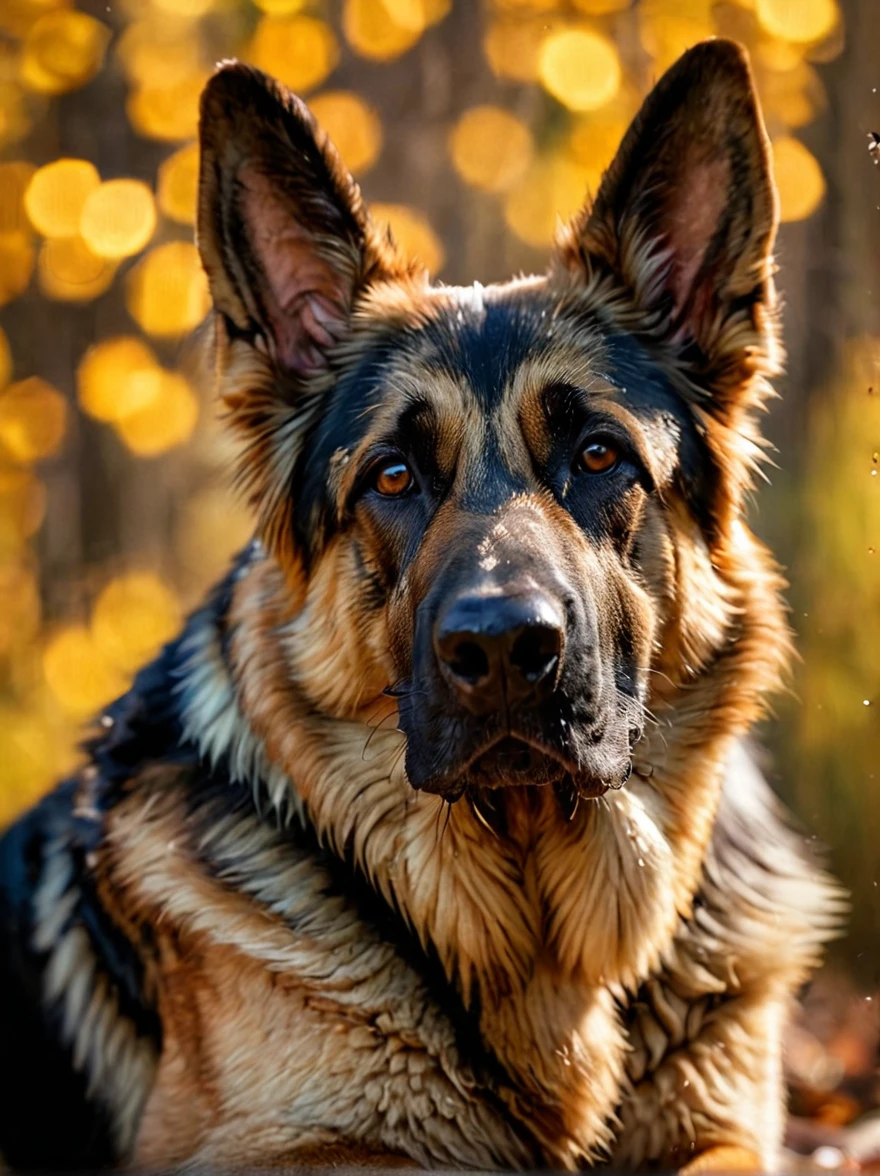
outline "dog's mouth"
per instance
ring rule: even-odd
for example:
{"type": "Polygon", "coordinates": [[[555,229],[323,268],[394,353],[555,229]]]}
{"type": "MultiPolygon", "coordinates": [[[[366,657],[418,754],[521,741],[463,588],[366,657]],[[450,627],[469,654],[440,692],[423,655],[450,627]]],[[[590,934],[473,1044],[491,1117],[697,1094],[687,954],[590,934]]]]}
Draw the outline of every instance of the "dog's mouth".
{"type": "Polygon", "coordinates": [[[505,798],[510,788],[531,789],[549,789],[554,796],[562,818],[568,822],[573,820],[582,801],[594,800],[603,795],[611,787],[619,787],[591,777],[571,766],[556,751],[510,734],[497,740],[479,753],[471,760],[448,799],[463,798],[479,822],[496,837],[507,832],[507,812],[505,798]]]}
{"type": "Polygon", "coordinates": [[[632,769],[633,746],[642,731],[633,709],[617,699],[617,706],[596,707],[589,713],[563,697],[553,705],[519,715],[489,716],[478,723],[437,713],[426,716],[424,705],[413,706],[414,692],[398,689],[400,728],[407,738],[405,771],[413,789],[438,795],[451,804],[465,798],[479,805],[504,809],[516,794],[534,794],[535,799],[554,793],[564,816],[570,820],[581,801],[594,800],[625,784],[632,769]]]}
{"type": "Polygon", "coordinates": [[[568,769],[561,756],[545,745],[514,735],[505,735],[498,738],[471,757],[461,774],[465,787],[485,789],[522,785],[545,786],[558,780],[568,769]]]}
{"type": "Polygon", "coordinates": [[[492,808],[491,796],[509,788],[552,788],[566,817],[571,818],[580,799],[594,799],[604,794],[611,785],[588,774],[570,762],[557,750],[541,742],[519,735],[508,734],[497,738],[474,754],[461,771],[451,791],[452,795],[465,795],[482,806],[492,808]]]}

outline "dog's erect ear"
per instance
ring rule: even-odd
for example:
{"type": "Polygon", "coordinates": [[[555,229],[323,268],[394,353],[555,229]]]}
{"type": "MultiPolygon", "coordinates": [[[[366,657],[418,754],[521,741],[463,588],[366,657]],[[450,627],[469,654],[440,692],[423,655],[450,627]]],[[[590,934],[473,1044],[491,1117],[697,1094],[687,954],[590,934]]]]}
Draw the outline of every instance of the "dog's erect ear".
{"type": "Polygon", "coordinates": [[[238,63],[227,63],[210,79],[201,98],[200,163],[197,240],[215,306],[241,333],[263,343],[279,367],[298,376],[325,365],[327,351],[344,332],[355,296],[381,269],[382,247],[369,220],[358,188],[303,103],[257,70],[238,63]]]}
{"type": "Polygon", "coordinates": [[[569,268],[611,269],[634,294],[641,309],[660,311],[682,342],[695,341],[707,355],[721,342],[731,317],[750,322],[759,335],[772,335],[766,319],[773,302],[771,253],[777,224],[776,196],[771,176],[770,153],[745,52],[732,41],[714,40],[701,43],[685,53],[657,84],[629,129],[593,203],[565,229],[556,258],[569,268]]]}

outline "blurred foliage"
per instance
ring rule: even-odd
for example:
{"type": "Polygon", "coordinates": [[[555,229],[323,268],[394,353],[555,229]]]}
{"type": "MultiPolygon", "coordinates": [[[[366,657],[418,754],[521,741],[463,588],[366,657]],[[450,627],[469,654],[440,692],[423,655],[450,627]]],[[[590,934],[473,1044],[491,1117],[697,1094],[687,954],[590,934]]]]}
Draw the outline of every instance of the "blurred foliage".
{"type": "Polygon", "coordinates": [[[834,869],[853,890],[851,939],[862,974],[880,983],[880,874],[876,849],[880,820],[880,721],[880,413],[880,339],[856,338],[845,343],[836,374],[813,397],[806,422],[806,466],[801,483],[790,488],[786,513],[797,529],[797,563],[790,590],[800,663],[795,668],[794,693],[782,708],[781,747],[787,790],[799,813],[831,848],[834,869]]]}
{"type": "MultiPolygon", "coordinates": [[[[184,342],[208,312],[207,286],[192,241],[198,165],[195,137],[199,93],[216,59],[238,56],[257,64],[305,96],[402,245],[442,278],[463,259],[470,270],[538,267],[560,217],[570,216],[596,187],[644,93],[663,69],[694,41],[722,32],[749,45],[773,146],[783,222],[802,221],[823,207],[828,177],[800,136],[827,107],[821,71],[844,46],[844,18],[835,0],[481,0],[264,0],[0,0],[0,299],[8,334],[0,333],[0,822],[25,805],[75,762],[78,723],[123,689],[135,667],[156,650],[247,535],[250,521],[225,484],[231,453],[214,417],[198,348],[184,342]],[[466,211],[465,239],[447,233],[449,204],[466,211]],[[385,79],[400,76],[407,104],[389,109],[385,79]],[[401,124],[416,128],[398,148],[401,124]]],[[[808,634],[799,685],[804,706],[786,717],[795,796],[821,832],[840,829],[829,810],[840,803],[880,819],[866,729],[875,722],[880,696],[864,697],[880,650],[857,623],[880,611],[880,383],[876,340],[853,342],[845,374],[814,405],[807,427],[805,488],[789,507],[809,531],[811,555],[797,591],[827,622],[808,634]],[[819,773],[830,782],[826,800],[816,805],[819,773]]]]}

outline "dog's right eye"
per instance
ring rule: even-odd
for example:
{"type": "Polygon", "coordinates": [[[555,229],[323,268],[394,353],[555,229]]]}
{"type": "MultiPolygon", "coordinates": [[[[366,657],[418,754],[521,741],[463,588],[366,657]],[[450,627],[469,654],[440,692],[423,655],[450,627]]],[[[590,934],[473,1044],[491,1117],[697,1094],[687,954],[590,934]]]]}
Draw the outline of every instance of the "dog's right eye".
{"type": "Polygon", "coordinates": [[[407,464],[400,460],[394,460],[379,466],[373,476],[373,488],[384,497],[400,497],[408,491],[413,483],[413,476],[407,464]]]}
{"type": "Polygon", "coordinates": [[[619,449],[612,441],[601,438],[590,440],[583,448],[578,457],[577,466],[581,471],[591,474],[600,474],[609,472],[617,466],[621,459],[621,454],[619,449]]]}

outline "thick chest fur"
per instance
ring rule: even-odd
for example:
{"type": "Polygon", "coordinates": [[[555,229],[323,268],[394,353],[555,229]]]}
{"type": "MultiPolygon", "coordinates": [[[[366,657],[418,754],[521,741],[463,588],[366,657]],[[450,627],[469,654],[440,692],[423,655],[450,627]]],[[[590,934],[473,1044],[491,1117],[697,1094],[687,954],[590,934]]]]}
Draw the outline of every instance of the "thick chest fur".
{"type": "MultiPolygon", "coordinates": [[[[157,926],[156,953],[158,1008],[163,1028],[163,1049],[134,1150],[135,1162],[149,1166],[186,1162],[244,1164],[256,1156],[278,1162],[318,1148],[359,1146],[370,1155],[399,1154],[427,1166],[507,1168],[541,1163],[545,1151],[520,1107],[518,1086],[481,1039],[478,1010],[466,1011],[438,966],[389,911],[350,887],[351,875],[335,872],[317,848],[300,846],[250,815],[216,821],[213,812],[185,813],[182,796],[171,790],[144,804],[123,805],[111,822],[105,860],[124,901],[157,926]]],[[[519,1024],[526,1054],[528,1035],[555,1033],[560,1043],[555,1062],[562,1079],[578,1069],[570,992],[543,975],[534,982],[535,1025],[519,1024]]],[[[620,1068],[622,1037],[613,1002],[581,993],[578,1001],[594,1024],[594,1040],[613,1038],[616,1049],[607,1062],[609,1075],[620,1068]]],[[[556,1117],[561,1108],[534,1106],[531,1118],[556,1117]]],[[[590,1076],[596,1091],[609,1087],[596,1073],[590,1076]]],[[[595,1095],[581,1091],[593,1118],[595,1095]]]]}
{"type": "MultiPolygon", "coordinates": [[[[2,1125],[8,1157],[42,1155],[47,1162],[129,1160],[140,1166],[410,1161],[429,1167],[514,1168],[674,1164],[716,1143],[748,1147],[771,1168],[781,1132],[780,1030],[790,999],[834,924],[837,897],[776,813],[769,792],[743,750],[729,760],[722,800],[691,915],[680,920],[655,963],[634,986],[601,983],[562,965],[538,867],[522,872],[521,910],[529,914],[536,950],[511,973],[480,977],[467,1002],[439,962],[429,933],[420,938],[381,893],[381,884],[323,848],[312,830],[262,817],[245,789],[223,779],[204,784],[200,769],[158,765],[106,802],[94,770],[62,789],[6,836],[2,846],[4,925],[12,937],[4,950],[2,1035],[23,1079],[2,1125]],[[33,1137],[33,1104],[45,1094],[55,1109],[57,1153],[33,1137]]],[[[578,918],[588,922],[598,911],[582,893],[578,918]]]]}
{"type": "MultiPolygon", "coordinates": [[[[614,942],[607,911],[628,910],[634,935],[645,909],[616,877],[621,902],[611,908],[596,889],[613,883],[584,827],[576,846],[561,842],[551,855],[539,834],[512,850],[480,841],[488,872],[472,894],[451,884],[468,876],[440,825],[424,845],[446,848],[432,906],[423,906],[417,932],[396,906],[388,877],[402,885],[405,858],[390,853],[371,870],[326,849],[306,819],[281,823],[227,774],[211,776],[171,727],[141,726],[135,694],[115,712],[118,744],[6,835],[0,850],[0,898],[4,902],[3,1039],[23,1078],[1,1126],[8,1158],[41,1156],[48,1167],[75,1153],[84,1166],[124,1160],[143,1166],[410,1161],[426,1166],[494,1169],[672,1164],[719,1142],[748,1147],[771,1168],[783,1121],[778,1039],[787,1004],[833,926],[837,899],[777,814],[768,790],[741,747],[730,755],[712,842],[690,913],[680,918],[645,969],[628,983],[603,979],[589,954],[569,949],[591,925],[602,943],[614,942]],[[126,765],[162,734],[175,741],[173,754],[132,778],[126,765]],[[471,947],[470,993],[439,955],[451,938],[471,947]],[[33,1108],[48,1096],[55,1108],[57,1152],[34,1129],[33,1108]],[[476,949],[491,942],[493,969],[476,949]]],[[[426,879],[430,859],[407,866],[412,883],[426,879]]]]}
{"type": "Polygon", "coordinates": [[[817,929],[811,917],[827,899],[822,880],[803,862],[796,842],[776,820],[759,777],[744,755],[737,754],[732,779],[739,795],[724,802],[694,915],[681,923],[660,964],[634,993],[594,986],[562,972],[548,948],[519,988],[483,996],[494,1004],[491,1037],[482,1032],[480,1008],[466,1009],[439,966],[367,887],[310,843],[298,842],[248,813],[223,814],[214,799],[194,810],[174,787],[122,804],[111,820],[103,860],[123,904],[156,928],[155,963],[163,1046],[132,1154],[137,1165],[281,1163],[310,1155],[402,1156],[425,1166],[500,1168],[574,1165],[606,1156],[625,1166],[682,1161],[695,1149],[723,1142],[749,1146],[770,1161],[781,1134],[780,1030],[791,991],[815,949],[817,929]]]}
{"type": "Polygon", "coordinates": [[[378,959],[340,990],[316,983],[318,971],[332,972],[335,960],[312,953],[313,975],[266,967],[263,961],[205,937],[201,948],[166,945],[168,970],[161,1003],[166,1042],[152,1094],[147,1103],[134,1161],[148,1167],[179,1163],[246,1165],[254,1156],[275,1164],[331,1147],[360,1148],[370,1155],[399,1154],[426,1166],[508,1167],[526,1164],[532,1153],[488,1089],[482,1088],[460,1053],[449,1025],[406,969],[378,959]]]}
{"type": "Polygon", "coordinates": [[[179,795],[162,795],[145,814],[140,803],[119,811],[109,838],[108,857],[128,901],[158,925],[156,956],[163,1050],[134,1153],[135,1161],[149,1167],[182,1162],[245,1164],[255,1156],[275,1161],[315,1147],[358,1145],[373,1153],[400,1153],[424,1164],[491,1167],[523,1165],[536,1157],[527,1133],[504,1108],[487,1073],[476,1024],[458,1034],[422,971],[405,958],[414,949],[403,927],[394,942],[355,894],[346,894],[316,849],[309,853],[252,816],[206,825],[208,814],[184,817],[179,795]]]}

